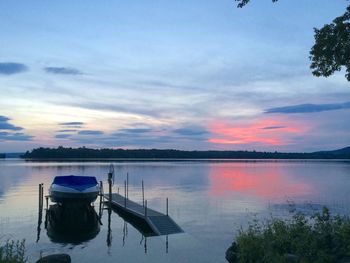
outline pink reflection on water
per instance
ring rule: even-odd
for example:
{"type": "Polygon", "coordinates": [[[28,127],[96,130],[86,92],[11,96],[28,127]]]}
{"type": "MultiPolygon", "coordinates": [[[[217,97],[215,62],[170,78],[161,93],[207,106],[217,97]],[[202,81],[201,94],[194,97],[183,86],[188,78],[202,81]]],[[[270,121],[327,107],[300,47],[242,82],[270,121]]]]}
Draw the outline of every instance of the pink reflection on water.
{"type": "Polygon", "coordinates": [[[277,164],[271,164],[267,166],[261,164],[257,164],[252,168],[251,163],[249,167],[243,164],[231,164],[220,166],[213,164],[210,168],[209,176],[211,188],[210,189],[211,194],[218,196],[234,192],[237,192],[241,194],[253,196],[265,199],[277,199],[294,198],[307,195],[311,193],[312,187],[300,178],[296,176],[287,174],[285,170],[277,164]]]}

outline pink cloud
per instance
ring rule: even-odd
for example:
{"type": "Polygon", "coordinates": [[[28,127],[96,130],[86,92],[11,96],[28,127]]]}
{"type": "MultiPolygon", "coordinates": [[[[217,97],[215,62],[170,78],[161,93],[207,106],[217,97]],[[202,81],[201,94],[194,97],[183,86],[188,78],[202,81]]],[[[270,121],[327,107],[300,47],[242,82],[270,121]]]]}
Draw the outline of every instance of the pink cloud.
{"type": "Polygon", "coordinates": [[[208,142],[216,144],[248,144],[255,143],[271,145],[284,145],[289,143],[289,141],[286,137],[286,135],[303,133],[306,129],[306,124],[293,122],[286,119],[262,119],[258,120],[254,120],[248,123],[233,125],[223,121],[215,121],[210,123],[208,129],[213,135],[212,137],[208,139],[208,142]]]}

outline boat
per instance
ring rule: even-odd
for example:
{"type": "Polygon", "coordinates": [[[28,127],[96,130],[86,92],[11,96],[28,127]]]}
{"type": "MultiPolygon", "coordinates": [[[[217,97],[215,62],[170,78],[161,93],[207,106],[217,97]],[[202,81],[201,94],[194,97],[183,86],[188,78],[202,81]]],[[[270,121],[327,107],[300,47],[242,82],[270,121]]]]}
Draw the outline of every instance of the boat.
{"type": "Polygon", "coordinates": [[[66,176],[56,176],[49,189],[49,195],[52,202],[63,204],[90,204],[95,201],[98,195],[100,190],[96,177],[88,176],[80,176],[68,175],[66,176]]]}

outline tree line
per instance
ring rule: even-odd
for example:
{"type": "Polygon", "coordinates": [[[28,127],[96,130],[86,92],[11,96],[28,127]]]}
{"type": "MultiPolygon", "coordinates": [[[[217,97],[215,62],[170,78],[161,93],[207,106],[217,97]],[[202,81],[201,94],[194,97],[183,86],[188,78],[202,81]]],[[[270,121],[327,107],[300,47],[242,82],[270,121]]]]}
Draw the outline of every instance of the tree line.
{"type": "Polygon", "coordinates": [[[159,149],[111,149],[107,148],[101,149],[93,149],[84,147],[76,148],[67,148],[61,146],[57,148],[46,148],[40,147],[27,152],[21,157],[25,159],[106,159],[110,158],[117,159],[122,158],[149,159],[350,159],[350,147],[334,151],[327,151],[308,153],[294,153],[272,152],[242,151],[218,151],[214,150],[202,151],[187,151],[171,149],[167,149],[163,150],[159,149]]]}

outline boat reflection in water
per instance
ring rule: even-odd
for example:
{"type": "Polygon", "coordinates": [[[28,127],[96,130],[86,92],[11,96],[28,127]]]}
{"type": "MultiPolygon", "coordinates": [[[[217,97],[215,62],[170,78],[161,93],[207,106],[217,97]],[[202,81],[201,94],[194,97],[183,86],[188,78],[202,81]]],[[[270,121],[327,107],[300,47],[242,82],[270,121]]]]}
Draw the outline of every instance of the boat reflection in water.
{"type": "Polygon", "coordinates": [[[55,204],[50,206],[48,210],[47,210],[45,226],[46,226],[48,236],[52,242],[61,243],[67,243],[78,244],[92,239],[99,233],[100,229],[100,223],[99,218],[93,206],[89,205],[82,206],[70,205],[72,206],[55,204]]]}
{"type": "Polygon", "coordinates": [[[49,189],[49,195],[51,202],[55,203],[48,208],[47,210],[45,226],[49,237],[53,242],[66,243],[79,243],[87,241],[95,237],[100,232],[99,218],[94,208],[91,203],[95,201],[100,191],[96,178],[91,176],[77,176],[70,175],[66,176],[56,176],[49,189]]]}

